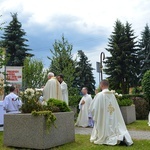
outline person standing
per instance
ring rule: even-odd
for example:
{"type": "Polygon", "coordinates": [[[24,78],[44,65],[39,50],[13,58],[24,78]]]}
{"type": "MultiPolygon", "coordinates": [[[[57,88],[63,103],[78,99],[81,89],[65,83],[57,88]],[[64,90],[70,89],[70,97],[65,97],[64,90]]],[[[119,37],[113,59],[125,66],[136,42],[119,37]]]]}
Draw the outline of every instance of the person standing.
{"type": "Polygon", "coordinates": [[[6,113],[22,113],[18,110],[21,108],[22,104],[22,102],[19,98],[14,92],[15,92],[15,88],[16,87],[12,86],[10,88],[10,94],[7,95],[4,100],[3,103],[4,110],[6,110],[6,113]]]}
{"type": "Polygon", "coordinates": [[[109,82],[106,80],[102,80],[100,84],[100,89],[101,87],[102,92],[99,92],[95,97],[90,106],[90,110],[92,114],[94,122],[94,127],[91,136],[90,141],[93,142],[95,143],[93,144],[98,144],[115,145],[121,142],[129,146],[133,144],[133,142],[128,132],[121,113],[120,109],[115,96],[114,93],[108,90],[109,86],[109,82]]]}
{"type": "Polygon", "coordinates": [[[57,78],[60,83],[61,87],[62,95],[62,100],[66,102],[67,106],[69,104],[68,99],[68,89],[67,85],[64,81],[64,76],[62,75],[58,75],[57,78]]]}
{"type": "Polygon", "coordinates": [[[91,122],[91,116],[89,111],[89,107],[92,101],[92,99],[90,95],[88,95],[88,91],[86,87],[83,87],[82,90],[83,97],[82,98],[80,101],[79,106],[80,111],[78,116],[77,121],[75,125],[78,126],[83,127],[87,127],[89,126],[89,122],[91,122]]]}
{"type": "Polygon", "coordinates": [[[46,84],[43,89],[43,100],[47,101],[48,100],[51,98],[58,99],[58,100],[62,100],[62,93],[61,89],[60,84],[56,78],[55,76],[54,78],[54,73],[50,72],[49,74],[48,72],[48,80],[46,84]]]}

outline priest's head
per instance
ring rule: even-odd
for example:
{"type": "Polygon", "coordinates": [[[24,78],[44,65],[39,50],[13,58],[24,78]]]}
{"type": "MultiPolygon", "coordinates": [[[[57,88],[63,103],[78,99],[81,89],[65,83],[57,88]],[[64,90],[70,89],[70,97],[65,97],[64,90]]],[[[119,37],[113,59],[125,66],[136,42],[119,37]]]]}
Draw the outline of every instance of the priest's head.
{"type": "Polygon", "coordinates": [[[52,79],[50,78],[54,77],[54,73],[50,72],[48,74],[48,79],[52,79]]]}
{"type": "Polygon", "coordinates": [[[101,90],[108,89],[109,87],[109,81],[107,80],[103,80],[100,82],[100,86],[101,90]]]}
{"type": "Polygon", "coordinates": [[[61,74],[57,76],[58,81],[61,83],[63,82],[64,78],[65,77],[61,74]]]}
{"type": "Polygon", "coordinates": [[[82,92],[83,95],[85,95],[89,92],[88,91],[87,87],[83,87],[81,92],[82,92]]]}

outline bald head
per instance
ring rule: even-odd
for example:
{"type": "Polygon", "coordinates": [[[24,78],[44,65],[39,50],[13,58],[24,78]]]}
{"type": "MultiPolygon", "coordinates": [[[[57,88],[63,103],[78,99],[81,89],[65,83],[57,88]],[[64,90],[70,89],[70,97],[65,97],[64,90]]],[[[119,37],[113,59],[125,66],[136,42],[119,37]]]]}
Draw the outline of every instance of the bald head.
{"type": "Polygon", "coordinates": [[[103,80],[100,82],[100,86],[101,90],[106,89],[110,88],[109,87],[109,81],[107,80],[103,80]]]}
{"type": "Polygon", "coordinates": [[[86,95],[88,92],[87,87],[83,87],[81,92],[82,92],[83,95],[86,95]]]}
{"type": "Polygon", "coordinates": [[[50,78],[54,77],[54,73],[50,72],[48,74],[48,79],[52,79],[50,78]]]}

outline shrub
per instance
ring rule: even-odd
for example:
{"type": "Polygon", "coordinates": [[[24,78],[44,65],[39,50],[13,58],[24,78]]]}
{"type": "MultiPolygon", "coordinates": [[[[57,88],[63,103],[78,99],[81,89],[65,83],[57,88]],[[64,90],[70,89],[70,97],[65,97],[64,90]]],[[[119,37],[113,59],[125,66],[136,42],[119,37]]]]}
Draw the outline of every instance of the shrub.
{"type": "Polygon", "coordinates": [[[69,106],[75,107],[78,106],[79,103],[82,97],[83,96],[77,95],[73,96],[69,96],[69,106]]]}
{"type": "Polygon", "coordinates": [[[119,106],[131,106],[133,103],[134,102],[130,99],[120,99],[122,100],[118,99],[118,102],[119,106]]]}
{"type": "Polygon", "coordinates": [[[132,97],[133,102],[135,106],[136,112],[136,119],[139,120],[148,119],[149,108],[148,105],[148,101],[146,101],[143,97],[137,96],[136,97],[132,97]]]}
{"type": "Polygon", "coordinates": [[[144,93],[144,94],[149,101],[150,101],[150,70],[148,70],[144,75],[142,82],[142,86],[144,93]]]}
{"type": "Polygon", "coordinates": [[[142,87],[134,87],[132,90],[132,94],[138,94],[142,93],[142,87]]]}
{"type": "Polygon", "coordinates": [[[67,106],[66,102],[65,102],[61,100],[54,99],[50,99],[46,102],[48,103],[43,107],[47,110],[49,110],[53,112],[69,112],[70,110],[71,109],[67,106]]]}

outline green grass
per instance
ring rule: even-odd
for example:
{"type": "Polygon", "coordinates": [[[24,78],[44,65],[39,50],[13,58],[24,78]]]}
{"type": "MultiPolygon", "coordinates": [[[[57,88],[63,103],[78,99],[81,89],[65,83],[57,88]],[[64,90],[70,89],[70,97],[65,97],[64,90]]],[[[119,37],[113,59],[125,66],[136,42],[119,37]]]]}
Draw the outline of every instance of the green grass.
{"type": "Polygon", "coordinates": [[[134,140],[134,145],[130,146],[131,147],[121,146],[113,146],[99,145],[95,145],[89,142],[90,136],[88,135],[76,135],[76,141],[73,143],[68,144],[55,148],[51,149],[54,150],[128,150],[126,149],[133,150],[146,150],[150,148],[150,141],[148,140],[134,140]]]}
{"type": "MultiPolygon", "coordinates": [[[[150,149],[150,140],[134,140],[134,145],[133,145],[129,147],[123,146],[113,146],[99,145],[95,145],[91,143],[90,144],[89,138],[90,140],[90,135],[76,135],[76,139],[75,142],[63,145],[64,146],[57,147],[50,150],[123,150],[127,149],[132,150],[146,150],[150,149]]],[[[137,130],[150,131],[150,128],[147,123],[147,120],[139,120],[129,125],[127,125],[127,128],[130,130],[137,130]]],[[[0,150],[16,150],[12,148],[3,147],[3,132],[0,132],[0,150]]]]}
{"type": "MultiPolygon", "coordinates": [[[[76,135],[76,141],[72,143],[68,144],[58,147],[51,149],[52,150],[101,150],[99,149],[104,150],[123,150],[127,149],[132,150],[145,150],[149,149],[150,141],[150,140],[134,140],[134,145],[130,146],[131,147],[121,146],[113,146],[99,145],[95,145],[89,142],[91,141],[89,141],[90,135],[76,135]]],[[[16,150],[12,148],[7,148],[3,146],[3,132],[0,132],[0,150],[16,150]]]]}
{"type": "MultiPolygon", "coordinates": [[[[10,148],[4,147],[3,144],[3,132],[0,132],[0,150],[9,150],[11,149],[10,148]]],[[[12,147],[11,150],[14,150],[13,149],[12,147]]]]}
{"type": "Polygon", "coordinates": [[[146,131],[150,131],[150,126],[148,126],[148,121],[146,120],[137,120],[137,121],[131,124],[127,125],[128,130],[139,130],[146,131]]]}

